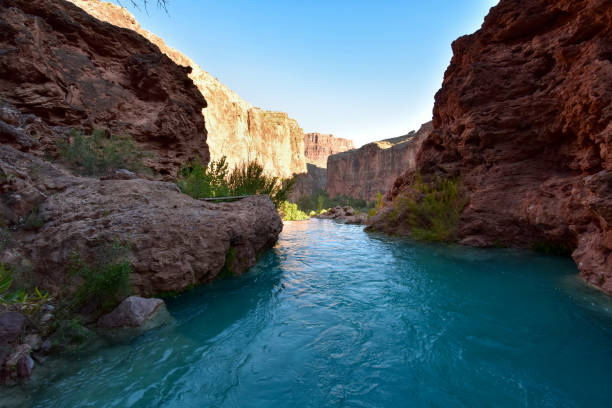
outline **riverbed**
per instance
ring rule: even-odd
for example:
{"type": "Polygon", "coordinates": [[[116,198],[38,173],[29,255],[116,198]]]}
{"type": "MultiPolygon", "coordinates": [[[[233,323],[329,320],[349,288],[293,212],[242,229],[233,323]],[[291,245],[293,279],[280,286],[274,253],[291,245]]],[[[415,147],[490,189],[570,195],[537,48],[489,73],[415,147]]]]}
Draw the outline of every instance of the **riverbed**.
{"type": "Polygon", "coordinates": [[[611,401],[610,372],[612,365],[612,304],[610,298],[586,286],[578,277],[573,260],[512,249],[476,249],[450,245],[435,245],[363,232],[360,226],[344,225],[325,220],[286,223],[277,246],[263,256],[248,274],[196,289],[166,303],[175,321],[128,343],[66,358],[62,369],[14,390],[28,396],[25,406],[50,407],[386,407],[396,406],[438,407],[605,407],[611,401]]]}

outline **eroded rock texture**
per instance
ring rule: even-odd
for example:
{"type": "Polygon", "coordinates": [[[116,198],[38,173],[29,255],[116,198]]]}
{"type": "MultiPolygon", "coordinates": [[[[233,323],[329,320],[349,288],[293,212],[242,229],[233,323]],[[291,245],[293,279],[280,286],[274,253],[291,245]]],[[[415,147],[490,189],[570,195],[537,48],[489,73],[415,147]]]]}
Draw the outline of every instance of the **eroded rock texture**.
{"type": "Polygon", "coordinates": [[[187,159],[199,155],[205,162],[209,158],[204,120],[201,113],[207,102],[187,75],[191,69],[177,65],[154,45],[138,34],[100,21],[69,2],[61,0],[1,0],[0,5],[0,97],[18,108],[21,112],[34,115],[21,126],[20,135],[9,136],[3,131],[3,142],[18,142],[22,149],[26,148],[35,153],[52,152],[56,148],[52,133],[40,132],[34,117],[53,127],[82,129],[88,132],[96,128],[106,129],[112,133],[131,135],[143,148],[154,154],[147,164],[169,178],[176,176],[178,170],[187,159]],[[31,146],[25,146],[23,140],[31,140],[31,146]]]}
{"type": "Polygon", "coordinates": [[[368,201],[374,200],[379,192],[383,194],[390,189],[398,176],[408,169],[414,169],[416,165],[416,153],[422,142],[432,130],[431,121],[421,126],[417,132],[413,131],[403,136],[369,143],[359,148],[330,156],[328,160],[326,188],[327,193],[332,197],[340,195],[363,199],[368,201]]]}
{"type": "Polygon", "coordinates": [[[203,112],[208,132],[207,142],[212,160],[226,156],[230,167],[251,160],[258,160],[269,174],[281,177],[290,177],[293,173],[306,173],[306,163],[304,153],[304,134],[296,121],[283,112],[264,111],[251,105],[207,72],[203,71],[195,62],[181,53],[167,46],[161,38],[141,28],[139,24],[127,10],[107,2],[96,0],[69,0],[100,20],[135,31],[148,39],[175,62],[180,65],[191,68],[190,77],[208,103],[208,107],[203,112]]]}
{"type": "Polygon", "coordinates": [[[331,155],[354,149],[354,146],[352,140],[341,138],[337,138],[330,134],[312,133],[307,133],[305,136],[305,154],[307,161],[321,168],[327,168],[327,158],[331,155]]]}
{"type": "MultiPolygon", "coordinates": [[[[434,130],[419,153],[418,163],[424,175],[461,175],[470,201],[462,215],[459,233],[463,244],[486,246],[498,242],[511,246],[529,246],[541,242],[575,248],[573,255],[581,274],[587,281],[612,294],[612,3],[608,0],[502,0],[487,16],[481,29],[472,35],[461,37],[452,44],[454,55],[446,72],[442,88],[436,95],[434,111],[434,130]]],[[[410,181],[410,173],[397,181],[388,198],[395,197],[410,181]]]]}
{"type": "Polygon", "coordinates": [[[282,221],[268,196],[255,196],[232,203],[213,204],[197,200],[179,192],[175,183],[140,179],[124,180],[111,179],[103,180],[73,176],[57,166],[6,145],[0,145],[0,205],[13,231],[9,245],[0,252],[0,260],[4,262],[26,258],[40,280],[40,285],[53,292],[61,288],[69,288],[75,285],[74,278],[66,273],[71,257],[75,250],[82,254],[83,259],[94,259],[100,243],[118,240],[130,246],[129,257],[133,272],[131,278],[134,293],[146,296],[161,292],[174,291],[179,292],[191,285],[213,281],[225,265],[234,274],[242,273],[255,263],[257,255],[274,245],[282,228],[282,221]],[[39,228],[29,229],[24,226],[24,218],[35,207],[41,220],[39,228]]]}

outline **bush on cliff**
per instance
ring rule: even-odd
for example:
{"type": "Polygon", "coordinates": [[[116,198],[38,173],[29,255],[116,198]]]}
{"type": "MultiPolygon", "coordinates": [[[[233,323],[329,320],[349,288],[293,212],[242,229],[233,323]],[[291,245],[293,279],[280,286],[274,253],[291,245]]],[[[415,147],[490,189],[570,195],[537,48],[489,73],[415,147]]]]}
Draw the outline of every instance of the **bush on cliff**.
{"type": "Polygon", "coordinates": [[[111,174],[120,169],[125,169],[136,172],[142,172],[148,170],[143,163],[144,159],[151,156],[149,153],[139,150],[131,137],[125,136],[107,136],[105,131],[96,128],[91,135],[86,135],[79,131],[72,130],[70,136],[67,140],[60,140],[56,142],[58,152],[62,160],[77,174],[88,176],[103,176],[111,174]]]}
{"type": "Polygon", "coordinates": [[[70,276],[81,278],[82,282],[78,287],[69,305],[69,309],[79,309],[88,304],[92,309],[102,312],[114,306],[131,293],[129,278],[131,271],[131,265],[128,258],[129,246],[116,240],[112,242],[102,242],[98,245],[94,259],[87,260],[76,250],[72,252],[68,270],[70,276]]]}
{"type": "Polygon", "coordinates": [[[460,214],[466,202],[461,186],[461,179],[449,178],[442,178],[436,177],[432,182],[424,182],[419,172],[415,174],[414,181],[406,191],[396,198],[393,210],[386,215],[386,221],[392,223],[405,220],[409,226],[412,237],[420,240],[450,242],[456,240],[456,235],[460,214]]]}
{"type": "Polygon", "coordinates": [[[282,202],[287,201],[288,195],[294,183],[293,179],[281,179],[265,174],[263,166],[256,161],[252,161],[235,167],[232,171],[229,171],[225,156],[220,159],[211,161],[207,167],[202,164],[199,158],[188,162],[181,170],[178,185],[182,192],[196,198],[206,198],[264,194],[268,194],[278,209],[282,202]]]}

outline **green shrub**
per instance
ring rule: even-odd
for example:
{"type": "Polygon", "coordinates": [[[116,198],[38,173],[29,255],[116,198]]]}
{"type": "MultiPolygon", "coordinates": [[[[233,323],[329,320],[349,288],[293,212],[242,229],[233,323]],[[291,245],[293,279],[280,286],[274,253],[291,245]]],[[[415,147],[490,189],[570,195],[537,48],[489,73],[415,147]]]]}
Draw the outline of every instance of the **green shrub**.
{"type": "Polygon", "coordinates": [[[71,254],[68,269],[69,275],[82,277],[83,282],[77,289],[69,308],[79,308],[88,303],[93,303],[102,311],[114,306],[131,292],[129,277],[131,270],[131,265],[128,258],[129,246],[116,241],[103,243],[97,248],[95,259],[87,262],[79,252],[75,251],[71,254]]]}
{"type": "Polygon", "coordinates": [[[199,157],[187,163],[180,171],[178,185],[182,192],[194,198],[200,198],[223,197],[233,195],[227,182],[228,172],[228,166],[225,156],[216,161],[211,161],[208,167],[204,166],[199,157]]]}
{"type": "Polygon", "coordinates": [[[283,220],[288,221],[294,221],[305,220],[310,217],[304,212],[298,209],[298,205],[294,203],[291,203],[287,201],[283,201],[279,206],[279,212],[283,220]]]}
{"type": "Polygon", "coordinates": [[[265,174],[263,166],[256,161],[252,161],[235,167],[229,172],[226,157],[222,158],[216,161],[210,161],[208,168],[204,166],[199,159],[189,162],[180,172],[180,177],[178,184],[182,192],[196,198],[204,198],[264,194],[268,194],[277,208],[283,201],[287,201],[288,195],[294,184],[294,179],[288,179],[282,180],[276,177],[265,174]]]}
{"type": "Polygon", "coordinates": [[[338,206],[350,206],[356,210],[368,212],[370,208],[365,200],[352,198],[350,197],[340,195],[332,198],[323,190],[319,190],[310,195],[304,196],[298,199],[297,203],[300,210],[307,213],[311,211],[315,211],[319,213],[325,209],[327,209],[338,206]]]}
{"type": "Polygon", "coordinates": [[[52,298],[49,293],[39,290],[37,286],[34,289],[34,293],[29,293],[24,289],[17,289],[9,293],[9,291],[14,282],[13,274],[15,270],[0,262],[0,306],[11,306],[27,314],[31,314],[41,310],[43,305],[52,298]]]}
{"type": "Polygon", "coordinates": [[[44,220],[40,212],[40,208],[37,206],[27,216],[23,226],[24,230],[37,230],[41,228],[44,224],[44,220]]]}
{"type": "Polygon", "coordinates": [[[152,155],[139,150],[132,138],[128,136],[113,136],[107,137],[105,131],[97,129],[93,131],[92,135],[84,135],[81,131],[72,130],[69,140],[61,140],[57,142],[57,148],[61,158],[76,173],[89,176],[102,176],[111,174],[121,168],[136,172],[142,172],[148,169],[143,164],[144,159],[152,155]]]}
{"type": "Polygon", "coordinates": [[[410,188],[395,200],[394,209],[388,213],[389,221],[394,222],[398,219],[406,219],[410,228],[411,235],[416,239],[430,241],[437,241],[450,242],[455,240],[459,218],[466,201],[462,192],[460,179],[446,178],[438,178],[428,183],[423,181],[418,171],[410,188]]]}

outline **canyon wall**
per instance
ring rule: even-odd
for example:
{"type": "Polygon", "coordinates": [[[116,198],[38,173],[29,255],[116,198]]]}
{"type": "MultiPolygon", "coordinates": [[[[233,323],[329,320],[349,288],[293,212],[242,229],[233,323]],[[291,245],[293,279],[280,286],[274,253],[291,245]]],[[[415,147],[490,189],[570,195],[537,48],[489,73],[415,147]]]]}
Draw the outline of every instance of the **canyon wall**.
{"type": "MultiPolygon", "coordinates": [[[[99,127],[113,134],[129,134],[145,149],[154,154],[148,164],[163,175],[170,177],[175,176],[182,163],[190,157],[198,155],[207,162],[209,157],[204,119],[200,113],[207,103],[187,75],[191,69],[177,65],[154,45],[133,31],[120,29],[91,17],[73,4],[63,1],[1,0],[0,5],[0,96],[3,104],[10,103],[24,113],[33,115],[19,129],[22,141],[29,139],[27,149],[41,155],[55,152],[56,135],[66,135],[71,128],[89,131],[99,127]],[[43,131],[42,123],[56,128],[53,133],[43,131]]],[[[2,142],[15,142],[17,135],[12,135],[5,126],[2,133],[2,142]]]]}
{"type": "MultiPolygon", "coordinates": [[[[525,247],[540,244],[570,247],[582,278],[612,294],[612,3],[608,0],[502,0],[487,16],[481,29],[471,35],[461,37],[453,43],[453,58],[445,74],[443,85],[435,97],[434,130],[418,154],[417,162],[424,177],[443,176],[461,176],[469,201],[462,214],[458,232],[461,243],[478,246],[502,245],[525,247]]],[[[387,198],[393,199],[410,184],[413,172],[409,171],[398,179],[387,198]]]]}
{"type": "Polygon", "coordinates": [[[308,133],[305,136],[305,154],[307,161],[321,168],[327,168],[327,158],[331,155],[354,149],[353,141],[348,139],[334,137],[332,134],[308,133]]]}
{"type": "Polygon", "coordinates": [[[408,168],[414,169],[416,165],[416,153],[422,142],[429,134],[432,128],[431,122],[427,122],[417,132],[413,131],[403,136],[370,143],[359,148],[330,156],[328,160],[326,186],[326,190],[330,197],[341,195],[363,199],[367,201],[374,200],[379,192],[383,194],[390,189],[398,176],[408,168]]]}
{"type": "Polygon", "coordinates": [[[141,28],[139,24],[129,12],[121,7],[98,0],[69,0],[98,19],[136,32],[148,39],[177,64],[191,68],[190,77],[206,100],[209,106],[203,111],[208,133],[207,143],[212,161],[226,156],[230,167],[251,160],[257,160],[263,164],[267,173],[281,177],[289,177],[295,173],[305,173],[307,169],[304,153],[304,134],[297,122],[285,113],[279,112],[264,111],[249,104],[207,72],[203,71],[195,62],[181,53],[167,46],[161,38],[141,28]]]}

